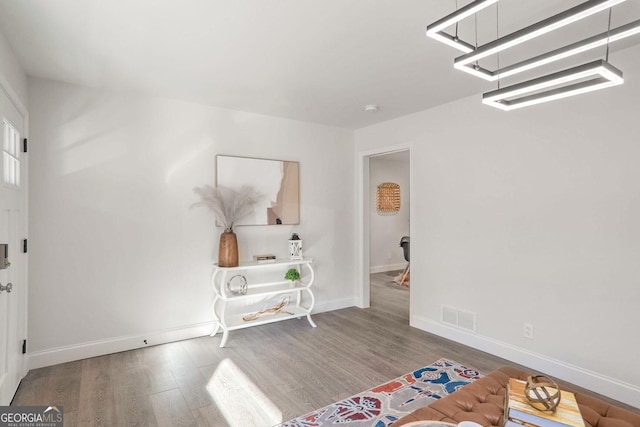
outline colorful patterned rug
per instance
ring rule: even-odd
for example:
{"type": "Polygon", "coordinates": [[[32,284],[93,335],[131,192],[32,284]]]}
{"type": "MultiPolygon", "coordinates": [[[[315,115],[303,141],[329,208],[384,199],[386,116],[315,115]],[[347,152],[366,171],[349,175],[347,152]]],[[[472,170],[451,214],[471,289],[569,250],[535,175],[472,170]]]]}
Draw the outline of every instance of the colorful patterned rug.
{"type": "Polygon", "coordinates": [[[326,427],[335,425],[353,427],[387,427],[396,420],[418,408],[425,406],[434,401],[452,393],[458,389],[483,376],[477,371],[450,360],[441,359],[430,365],[419,369],[361,393],[281,424],[275,427],[326,427]]]}

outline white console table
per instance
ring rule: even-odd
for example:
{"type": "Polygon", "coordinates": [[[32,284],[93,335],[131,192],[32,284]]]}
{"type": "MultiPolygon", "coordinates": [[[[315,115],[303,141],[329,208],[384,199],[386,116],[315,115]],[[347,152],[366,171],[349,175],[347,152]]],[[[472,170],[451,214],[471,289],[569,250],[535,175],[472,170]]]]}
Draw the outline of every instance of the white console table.
{"type": "Polygon", "coordinates": [[[215,336],[220,329],[223,333],[220,347],[224,347],[228,339],[229,331],[305,316],[312,327],[317,327],[310,315],[316,300],[310,288],[314,280],[314,271],[311,264],[313,260],[308,258],[300,260],[279,260],[269,263],[243,262],[237,267],[220,267],[214,264],[214,268],[211,279],[214,295],[212,303],[213,316],[216,326],[210,336],[215,336]],[[256,304],[256,300],[280,297],[291,297],[290,302],[280,313],[261,316],[254,320],[245,321],[242,317],[265,308],[263,301],[256,304]],[[242,295],[234,295],[227,288],[227,283],[234,275],[251,276],[247,281],[247,292],[242,295]],[[283,278],[289,268],[296,268],[300,273],[300,280],[295,283],[283,278]],[[302,295],[304,291],[308,297],[307,306],[302,306],[302,295]],[[246,310],[241,312],[232,312],[232,309],[246,310]],[[255,308],[247,312],[247,308],[255,308]]]}

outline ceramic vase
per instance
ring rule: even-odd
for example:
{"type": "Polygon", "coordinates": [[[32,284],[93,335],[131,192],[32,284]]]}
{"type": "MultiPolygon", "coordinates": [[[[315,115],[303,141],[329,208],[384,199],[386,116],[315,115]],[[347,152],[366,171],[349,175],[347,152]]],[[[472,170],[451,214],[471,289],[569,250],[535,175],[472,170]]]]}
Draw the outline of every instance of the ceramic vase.
{"type": "Polygon", "coordinates": [[[221,267],[235,267],[239,264],[237,240],[236,234],[231,230],[226,230],[220,235],[218,265],[221,267]]]}

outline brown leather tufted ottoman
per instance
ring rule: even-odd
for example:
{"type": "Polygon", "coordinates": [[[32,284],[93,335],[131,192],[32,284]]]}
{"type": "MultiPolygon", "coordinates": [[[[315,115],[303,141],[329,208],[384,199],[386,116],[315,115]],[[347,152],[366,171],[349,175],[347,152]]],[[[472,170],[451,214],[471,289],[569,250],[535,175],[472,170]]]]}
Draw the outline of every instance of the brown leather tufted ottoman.
{"type": "MultiPolygon", "coordinates": [[[[391,427],[398,427],[411,422],[425,420],[434,420],[455,423],[463,421],[473,421],[487,427],[491,426],[502,427],[503,421],[504,401],[509,377],[525,380],[531,374],[512,367],[505,366],[468,385],[446,397],[436,401],[428,406],[416,410],[410,414],[393,423],[391,427]]],[[[577,400],[587,427],[640,427],[640,415],[606,403],[596,398],[575,392],[577,400]]]]}

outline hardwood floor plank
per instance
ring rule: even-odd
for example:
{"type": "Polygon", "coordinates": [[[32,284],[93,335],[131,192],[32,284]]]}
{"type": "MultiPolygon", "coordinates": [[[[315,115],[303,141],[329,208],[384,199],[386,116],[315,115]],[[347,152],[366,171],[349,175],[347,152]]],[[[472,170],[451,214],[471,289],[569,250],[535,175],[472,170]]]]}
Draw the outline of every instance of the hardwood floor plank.
{"type": "Polygon", "coordinates": [[[84,426],[111,426],[115,424],[116,419],[116,415],[113,384],[111,376],[111,362],[112,358],[108,355],[84,360],[83,359],[80,389],[80,398],[77,418],[80,424],[84,426]]]}
{"type": "Polygon", "coordinates": [[[197,427],[226,427],[230,425],[227,422],[222,413],[216,405],[212,404],[191,411],[195,419],[197,427]]]}
{"type": "Polygon", "coordinates": [[[48,382],[48,392],[45,398],[48,402],[47,405],[63,406],[66,412],[77,412],[79,407],[80,388],[81,378],[81,371],[82,361],[77,361],[54,366],[48,382]]]}
{"type": "Polygon", "coordinates": [[[48,384],[50,377],[46,375],[40,375],[37,370],[31,370],[21,382],[18,390],[11,404],[19,406],[40,405],[46,400],[46,394],[48,391],[48,384]]]}
{"type": "Polygon", "coordinates": [[[282,412],[272,401],[267,393],[259,388],[231,359],[226,359],[218,365],[208,383],[208,389],[213,401],[221,412],[230,426],[235,427],[253,426],[258,427],[262,426],[269,427],[282,421],[282,412]]]}
{"type": "Polygon", "coordinates": [[[84,425],[83,424],[78,422],[78,412],[76,411],[71,411],[67,412],[65,408],[64,411],[64,427],[73,427],[80,426],[84,427],[84,425]]]}
{"type": "Polygon", "coordinates": [[[184,349],[185,341],[177,343],[173,350],[175,358],[173,358],[171,368],[170,368],[176,383],[188,404],[190,409],[195,409],[209,405],[213,402],[207,388],[208,378],[206,378],[184,349]]]}
{"type": "MultiPolygon", "coordinates": [[[[156,426],[157,424],[150,402],[148,390],[145,383],[146,377],[145,373],[137,364],[133,362],[131,357],[118,357],[124,353],[117,353],[115,358],[118,361],[112,361],[111,375],[113,384],[116,420],[115,425],[122,426],[156,426]],[[128,367],[124,368],[119,362],[123,363],[128,367]]],[[[135,355],[135,351],[130,352],[124,352],[135,355]]]]}
{"type": "Polygon", "coordinates": [[[182,394],[178,388],[150,395],[150,400],[157,423],[159,427],[184,427],[195,426],[196,422],[182,394]]]}
{"type": "Polygon", "coordinates": [[[200,367],[219,363],[224,357],[223,352],[216,351],[219,345],[207,336],[181,342],[182,346],[193,362],[196,367],[200,367]]]}
{"type": "Polygon", "coordinates": [[[178,386],[171,369],[172,363],[171,358],[166,356],[168,352],[162,351],[161,346],[136,350],[138,362],[145,376],[145,384],[147,385],[149,394],[153,394],[177,388],[178,386]]]}

